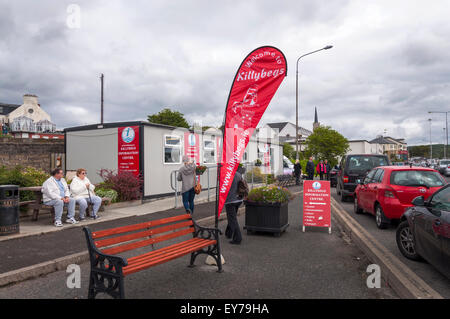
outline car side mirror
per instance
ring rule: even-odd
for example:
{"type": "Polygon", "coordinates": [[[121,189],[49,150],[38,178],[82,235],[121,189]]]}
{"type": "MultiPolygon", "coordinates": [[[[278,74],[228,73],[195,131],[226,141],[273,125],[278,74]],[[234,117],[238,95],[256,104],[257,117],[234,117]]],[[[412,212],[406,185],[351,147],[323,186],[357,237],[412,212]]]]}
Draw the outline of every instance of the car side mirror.
{"type": "Polygon", "coordinates": [[[419,196],[415,198],[414,198],[412,202],[411,203],[415,206],[425,206],[425,201],[423,196],[419,196]]]}

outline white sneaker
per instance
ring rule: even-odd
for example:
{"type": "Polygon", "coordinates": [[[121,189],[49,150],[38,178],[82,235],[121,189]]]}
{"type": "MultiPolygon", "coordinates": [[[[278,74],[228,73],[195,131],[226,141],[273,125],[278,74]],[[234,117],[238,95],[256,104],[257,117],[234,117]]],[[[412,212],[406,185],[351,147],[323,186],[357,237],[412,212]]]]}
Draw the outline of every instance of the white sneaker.
{"type": "Polygon", "coordinates": [[[60,220],[56,220],[54,223],[55,226],[58,227],[62,227],[63,225],[61,221],[60,220]]]}
{"type": "Polygon", "coordinates": [[[69,218],[71,219],[67,219],[66,222],[67,223],[72,224],[76,224],[79,222],[77,221],[73,218],[69,218]]]}

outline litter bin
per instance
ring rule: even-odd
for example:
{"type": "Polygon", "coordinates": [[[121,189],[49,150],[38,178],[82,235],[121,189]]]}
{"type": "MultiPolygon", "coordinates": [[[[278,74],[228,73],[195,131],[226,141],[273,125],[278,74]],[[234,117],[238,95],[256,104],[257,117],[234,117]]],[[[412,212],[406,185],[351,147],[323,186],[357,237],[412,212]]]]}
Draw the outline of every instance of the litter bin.
{"type": "Polygon", "coordinates": [[[19,233],[19,186],[15,185],[0,185],[0,235],[7,235],[17,233],[19,233]]]}

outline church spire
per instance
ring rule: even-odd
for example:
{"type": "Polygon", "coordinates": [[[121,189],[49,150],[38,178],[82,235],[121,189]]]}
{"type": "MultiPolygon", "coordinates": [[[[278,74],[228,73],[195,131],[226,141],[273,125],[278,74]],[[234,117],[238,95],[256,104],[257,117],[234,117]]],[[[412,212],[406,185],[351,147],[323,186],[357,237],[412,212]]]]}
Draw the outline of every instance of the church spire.
{"type": "Polygon", "coordinates": [[[315,107],[315,113],[313,126],[313,130],[318,127],[320,126],[320,124],[318,120],[317,107],[315,107]]]}

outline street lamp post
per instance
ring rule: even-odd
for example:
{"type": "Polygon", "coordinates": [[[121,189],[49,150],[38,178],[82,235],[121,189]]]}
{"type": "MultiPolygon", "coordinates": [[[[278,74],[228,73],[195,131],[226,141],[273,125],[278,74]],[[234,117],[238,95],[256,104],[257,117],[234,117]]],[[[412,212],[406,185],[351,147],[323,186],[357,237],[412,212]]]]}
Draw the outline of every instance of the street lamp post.
{"type": "Polygon", "coordinates": [[[298,145],[299,134],[298,133],[299,128],[298,125],[298,64],[300,59],[305,56],[318,52],[322,50],[327,50],[332,48],[334,46],[328,45],[323,48],[308,53],[301,56],[297,59],[296,68],[296,160],[300,159],[299,158],[298,145]]]}
{"type": "Polygon", "coordinates": [[[430,164],[431,166],[432,158],[432,147],[431,132],[431,125],[432,121],[431,123],[432,119],[430,117],[428,120],[430,124],[430,164]]]}
{"type": "Polygon", "coordinates": [[[438,111],[428,111],[428,113],[438,113],[443,114],[445,113],[446,118],[445,122],[446,126],[445,130],[446,134],[446,145],[444,149],[444,158],[447,158],[448,139],[448,124],[447,115],[450,111],[444,111],[446,112],[438,111]]]}

